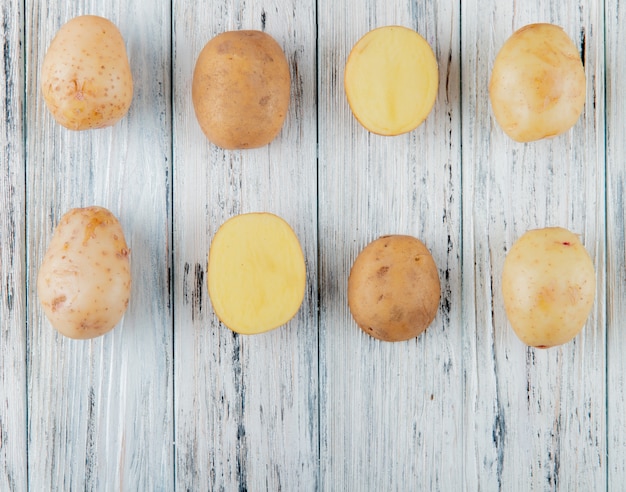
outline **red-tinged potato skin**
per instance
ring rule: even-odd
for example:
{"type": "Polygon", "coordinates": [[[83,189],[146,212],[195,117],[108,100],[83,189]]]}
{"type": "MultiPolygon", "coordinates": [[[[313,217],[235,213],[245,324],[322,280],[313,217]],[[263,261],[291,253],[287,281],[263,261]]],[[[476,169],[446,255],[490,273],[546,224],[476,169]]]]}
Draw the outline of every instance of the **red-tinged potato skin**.
{"type": "Polygon", "coordinates": [[[596,282],[594,265],[578,236],[564,228],[557,227],[529,230],[513,244],[505,259],[502,276],[502,289],[505,311],[513,330],[524,344],[538,348],[548,348],[566,343],[575,338],[582,329],[592,309],[595,297],[596,282]]]}
{"type": "Polygon", "coordinates": [[[118,28],[108,19],[91,15],[75,17],[62,26],[52,41],[46,53],[41,69],[41,89],[44,100],[50,112],[58,123],[71,130],[87,130],[112,126],[126,115],[130,107],[133,94],[133,81],[124,41],[118,28]]]}
{"type": "Polygon", "coordinates": [[[192,97],[195,113],[200,126],[209,141],[224,149],[249,149],[265,146],[275,139],[281,130],[287,115],[290,97],[290,73],[287,59],[280,45],[269,35],[259,30],[227,31],[214,37],[204,47],[198,57],[194,71],[192,85],[192,97]]]}
{"type": "Polygon", "coordinates": [[[437,314],[440,298],[440,281],[437,267],[431,253],[421,241],[411,236],[401,235],[391,235],[382,237],[368,244],[357,257],[351,269],[348,282],[348,302],[351,313],[358,326],[366,333],[377,339],[391,342],[408,340],[419,336],[431,323],[437,314]]]}
{"type": "Polygon", "coordinates": [[[121,320],[129,303],[131,286],[130,253],[119,221],[109,210],[96,206],[69,210],[62,218],[56,228],[39,270],[37,280],[38,299],[48,319],[55,329],[67,337],[77,339],[93,338],[107,333],[121,320]]]}

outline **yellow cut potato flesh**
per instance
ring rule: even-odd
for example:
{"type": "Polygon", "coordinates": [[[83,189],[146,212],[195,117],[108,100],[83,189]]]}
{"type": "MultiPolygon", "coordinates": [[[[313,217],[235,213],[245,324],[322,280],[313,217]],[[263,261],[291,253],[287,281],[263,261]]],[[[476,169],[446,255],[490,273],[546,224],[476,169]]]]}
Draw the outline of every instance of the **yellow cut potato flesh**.
{"type": "Polygon", "coordinates": [[[49,110],[58,123],[71,130],[83,130],[106,127],[113,125],[126,115],[131,104],[133,93],[133,80],[123,38],[117,27],[107,19],[90,14],[72,19],[62,26],[48,48],[41,69],[41,88],[44,100],[49,110]]]}
{"type": "Polygon", "coordinates": [[[192,97],[195,113],[200,126],[209,141],[224,149],[244,149],[257,148],[268,144],[277,137],[284,123],[288,111],[290,96],[290,73],[288,61],[280,45],[269,35],[261,31],[243,30],[225,32],[214,37],[204,47],[198,57],[194,71],[192,85],[192,97]]]}
{"type": "Polygon", "coordinates": [[[287,323],[298,311],[304,298],[306,275],[304,256],[298,239],[291,227],[281,217],[268,213],[250,213],[236,216],[225,222],[216,233],[211,244],[208,261],[208,291],[216,315],[229,329],[242,334],[256,334],[271,330],[287,323]]]}
{"type": "Polygon", "coordinates": [[[583,110],[586,94],[586,84],[584,68],[577,48],[560,26],[542,23],[528,25],[515,32],[504,44],[495,59],[489,87],[492,108],[497,122],[508,136],[519,142],[528,142],[556,136],[565,132],[575,125],[583,110]]]}
{"type": "Polygon", "coordinates": [[[344,86],[348,102],[355,117],[369,132],[387,136],[394,136],[412,131],[424,121],[432,109],[436,99],[438,88],[438,66],[433,50],[425,39],[415,31],[401,26],[385,26],[370,31],[357,42],[350,53],[345,67],[344,86]]]}
{"type": "Polygon", "coordinates": [[[580,241],[579,237],[566,229],[557,227],[528,231],[513,244],[505,259],[502,276],[502,288],[505,310],[510,323],[518,337],[527,345],[540,348],[545,348],[563,344],[573,339],[582,329],[591,311],[594,302],[596,285],[594,265],[588,253],[580,241]]]}
{"type": "Polygon", "coordinates": [[[62,334],[70,338],[81,339],[93,338],[108,332],[120,321],[128,306],[131,286],[129,251],[120,223],[112,213],[103,207],[74,208],[65,214],[57,226],[38,272],[37,285],[38,299],[50,323],[62,334]]]}
{"type": "Polygon", "coordinates": [[[351,269],[348,281],[348,304],[352,315],[359,327],[366,333],[375,338],[386,341],[402,341],[417,337],[431,324],[437,314],[440,298],[440,284],[437,266],[427,247],[419,239],[401,234],[381,237],[367,245],[357,257],[351,269]]]}

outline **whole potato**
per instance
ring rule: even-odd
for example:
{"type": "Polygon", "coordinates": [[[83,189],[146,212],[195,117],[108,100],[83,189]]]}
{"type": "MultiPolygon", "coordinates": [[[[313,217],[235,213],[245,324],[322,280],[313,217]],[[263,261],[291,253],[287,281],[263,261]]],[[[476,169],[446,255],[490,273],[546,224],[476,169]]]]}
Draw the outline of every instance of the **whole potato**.
{"type": "Polygon", "coordinates": [[[114,124],[127,114],[132,100],[133,92],[133,80],[123,39],[117,27],[107,19],[91,15],[87,15],[74,18],[61,27],[47,50],[41,69],[41,88],[44,100],[48,108],[58,123],[71,130],[82,130],[106,127],[114,124]]]}
{"type": "Polygon", "coordinates": [[[198,57],[193,75],[192,96],[195,113],[202,130],[211,142],[225,149],[246,149],[264,146],[272,141],[280,132],[287,114],[290,96],[290,75],[288,62],[282,49],[270,35],[259,31],[245,30],[225,32],[211,39],[205,46],[198,57]]]}
{"type": "Polygon", "coordinates": [[[382,237],[368,244],[357,257],[351,269],[348,282],[348,302],[351,313],[359,327],[371,336],[384,341],[402,341],[417,337],[430,325],[437,313],[440,299],[440,284],[437,266],[431,254],[424,244],[414,237],[403,235],[391,235],[382,237]]]}
{"type": "Polygon", "coordinates": [[[296,235],[287,222],[274,214],[264,212],[241,214],[231,218],[219,228],[212,241],[209,253],[207,273],[209,294],[216,316],[231,330],[244,334],[257,334],[274,329],[288,322],[298,311],[304,298],[306,283],[306,266],[300,243],[296,235]]]}
{"type": "Polygon", "coordinates": [[[129,303],[131,284],[129,252],[120,223],[110,211],[101,207],[88,207],[69,210],[62,218],[55,231],[38,273],[37,288],[39,300],[48,319],[60,333],[70,338],[83,339],[96,337],[109,331],[120,321],[129,303]]]}
{"type": "Polygon", "coordinates": [[[586,94],[586,84],[584,68],[577,48],[560,26],[542,23],[525,26],[514,33],[503,45],[494,62],[489,88],[491,103],[497,121],[507,135],[519,142],[527,142],[555,136],[567,131],[577,122],[584,106],[586,94]]]}
{"type": "Polygon", "coordinates": [[[565,343],[573,339],[582,329],[591,311],[594,302],[596,283],[593,262],[577,235],[563,228],[552,227],[528,231],[513,244],[505,259],[502,276],[502,289],[506,314],[517,336],[527,345],[540,348],[547,348],[565,343]]]}
{"type": "Polygon", "coordinates": [[[392,136],[410,132],[419,126],[426,118],[434,106],[438,89],[438,66],[433,50],[425,39],[414,30],[401,26],[385,26],[367,32],[353,47],[346,63],[344,77],[344,86],[349,105],[356,119],[370,132],[381,135],[392,136]]]}

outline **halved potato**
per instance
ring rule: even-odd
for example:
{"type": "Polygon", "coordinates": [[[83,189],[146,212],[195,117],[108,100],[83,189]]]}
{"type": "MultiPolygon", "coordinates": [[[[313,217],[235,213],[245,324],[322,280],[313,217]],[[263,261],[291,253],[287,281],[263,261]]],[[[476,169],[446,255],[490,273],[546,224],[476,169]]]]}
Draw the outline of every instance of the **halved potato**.
{"type": "Polygon", "coordinates": [[[401,26],[385,26],[371,31],[361,38],[352,49],[345,66],[344,83],[347,98],[355,118],[370,132],[382,135],[391,136],[409,132],[418,127],[426,118],[434,105],[438,89],[438,67],[434,53],[427,41],[415,31],[401,26]]]}
{"type": "Polygon", "coordinates": [[[222,322],[233,331],[244,334],[253,334],[265,332],[285,324],[297,313],[304,298],[306,275],[304,256],[298,239],[291,227],[281,217],[268,213],[249,213],[236,216],[225,222],[216,233],[211,245],[208,261],[208,291],[215,313],[222,322]]]}

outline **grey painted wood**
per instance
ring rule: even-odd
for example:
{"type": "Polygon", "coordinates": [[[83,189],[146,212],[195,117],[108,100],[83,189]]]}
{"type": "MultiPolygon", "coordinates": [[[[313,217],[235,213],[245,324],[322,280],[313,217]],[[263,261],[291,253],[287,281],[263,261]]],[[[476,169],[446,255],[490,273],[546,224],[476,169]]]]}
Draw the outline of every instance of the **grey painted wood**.
{"type": "Polygon", "coordinates": [[[319,141],[320,317],[321,481],[323,490],[459,490],[464,486],[460,469],[450,474],[449,463],[462,463],[463,427],[461,313],[461,228],[459,10],[457,2],[322,2],[318,2],[319,50],[319,141]],[[394,137],[381,137],[369,133],[352,117],[343,88],[344,64],[353,45],[371,28],[398,23],[416,30],[432,45],[439,63],[439,91],[434,110],[420,127],[411,133],[394,137]],[[391,343],[378,341],[361,331],[352,319],[347,304],[347,277],[356,255],[369,242],[385,234],[409,234],[421,239],[429,248],[439,268],[442,292],[439,314],[423,335],[407,342],[391,343]]]}
{"type": "Polygon", "coordinates": [[[614,491],[620,490],[626,481],[626,363],[624,356],[626,349],[626,256],[625,247],[626,209],[624,199],[626,192],[626,171],[624,165],[626,153],[626,108],[623,102],[623,92],[626,85],[626,58],[623,48],[626,37],[626,30],[623,20],[626,16],[626,3],[613,0],[606,2],[606,126],[607,148],[606,160],[607,170],[607,359],[607,453],[609,490],[614,491]]]}
{"type": "Polygon", "coordinates": [[[624,4],[616,0],[499,2],[319,1],[156,2],[8,0],[0,8],[2,35],[0,94],[4,116],[0,121],[0,490],[98,489],[112,490],[621,490],[626,477],[625,311],[626,307],[625,193],[626,109],[621,98],[626,77],[624,4]],[[105,205],[119,217],[131,248],[133,291],[128,313],[112,333],[92,341],[71,341],[55,333],[38,305],[34,279],[56,223],[68,208],[92,204],[105,205]],[[301,240],[307,262],[307,291],[301,311],[288,325],[260,336],[236,336],[217,321],[206,292],[206,264],[210,242],[217,228],[233,214],[266,210],[286,218],[301,240]],[[197,53],[212,36],[227,29],[265,29],[285,48],[293,79],[290,111],[280,137],[263,149],[228,153],[211,146],[199,129],[191,103],[191,78],[197,53]],[[582,333],[572,343],[549,350],[527,349],[514,335],[503,310],[500,281],[505,252],[526,229],[558,224],[579,233],[596,266],[598,287],[595,308],[582,333]],[[497,51],[514,29],[538,20],[561,24],[584,56],[588,87],[585,112],[571,132],[550,141],[515,144],[497,127],[488,98],[489,75],[497,51]],[[81,13],[101,14],[118,24],[125,39],[136,85],[129,115],[113,128],[79,133],[60,128],[48,113],[39,94],[39,68],[50,40],[64,22],[81,13]],[[440,85],[436,106],[424,124],[408,135],[390,138],[370,135],[353,119],[343,91],[343,68],[352,45],[371,28],[399,23],[416,29],[433,45],[439,63],[440,85]],[[354,258],[369,241],[388,233],[414,234],[428,244],[439,267],[443,294],[437,319],[419,339],[394,344],[376,341],[357,328],[347,308],[347,277],[354,258]]]}
{"type": "Polygon", "coordinates": [[[315,3],[286,0],[273,3],[204,4],[176,1],[173,6],[174,30],[174,169],[173,182],[175,345],[176,486],[181,490],[316,490],[318,486],[318,348],[317,321],[316,130],[315,3]],[[258,336],[238,336],[218,322],[207,296],[206,279],[207,256],[212,237],[223,222],[239,213],[267,211],[285,218],[301,241],[307,265],[307,287],[304,302],[297,316],[285,326],[258,336]],[[196,58],[205,43],[220,32],[239,29],[259,29],[273,36],[285,51],[291,69],[292,87],[289,113],[279,137],[264,148],[242,151],[223,151],[207,141],[197,123],[190,96],[192,76],[196,58]]]}
{"type": "Polygon", "coordinates": [[[73,207],[99,205],[107,207],[119,218],[131,250],[132,291],[130,305],[121,323],[111,333],[91,341],[68,340],[57,333],[46,320],[38,304],[34,280],[28,283],[29,315],[28,346],[28,477],[31,490],[59,489],[152,490],[173,488],[173,394],[172,327],[169,274],[170,252],[169,178],[171,171],[170,54],[170,5],[116,2],[71,3],[52,1],[45,3],[26,2],[27,190],[28,277],[33,280],[54,228],[63,213],[73,207]],[[128,116],[111,128],[75,133],[58,126],[44,106],[39,91],[39,70],[47,47],[60,26],[74,16],[87,13],[105,16],[118,26],[125,40],[135,84],[134,98],[128,116]]]}
{"type": "Polygon", "coordinates": [[[3,27],[3,49],[0,53],[0,99],[3,103],[0,121],[0,490],[25,490],[27,477],[26,454],[26,308],[28,301],[26,295],[26,239],[24,227],[25,192],[24,137],[23,107],[24,103],[23,36],[23,10],[21,1],[8,1],[0,11],[0,23],[3,27]]]}
{"type": "Polygon", "coordinates": [[[603,490],[606,485],[605,285],[604,138],[603,26],[602,5],[593,2],[567,3],[543,2],[469,2],[462,3],[463,197],[463,244],[464,394],[464,475],[468,490],[510,488],[564,490],[603,490]],[[497,126],[488,99],[488,78],[497,51],[516,29],[537,20],[561,25],[583,52],[588,88],[584,114],[572,131],[551,140],[524,144],[513,143],[497,126]],[[505,317],[501,292],[502,263],[510,245],[528,229],[558,225],[577,232],[591,255],[597,271],[597,288],[595,308],[582,333],[572,343],[548,350],[528,349],[516,338],[505,317]]]}

